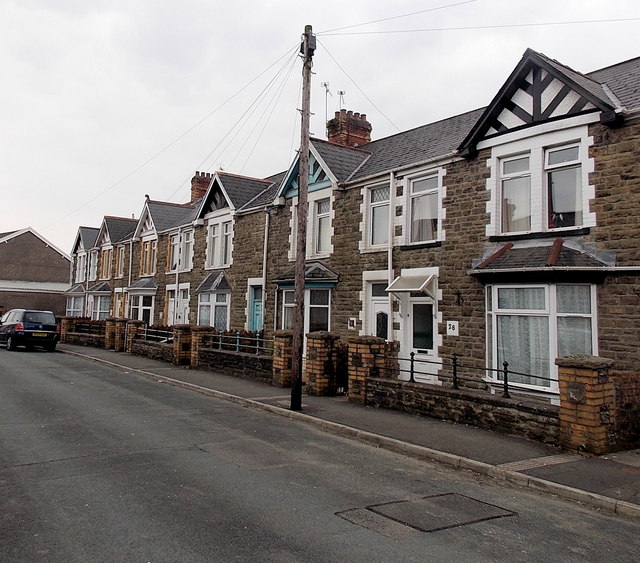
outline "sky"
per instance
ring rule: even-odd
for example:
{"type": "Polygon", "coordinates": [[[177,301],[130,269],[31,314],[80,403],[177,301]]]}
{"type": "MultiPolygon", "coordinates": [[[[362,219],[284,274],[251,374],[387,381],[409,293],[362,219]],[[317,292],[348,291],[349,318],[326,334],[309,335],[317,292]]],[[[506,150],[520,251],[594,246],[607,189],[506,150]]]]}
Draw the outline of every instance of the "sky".
{"type": "Polygon", "coordinates": [[[0,0],[0,233],[31,227],[61,250],[70,254],[79,226],[100,226],[104,215],[139,218],[145,198],[182,203],[189,201],[190,181],[196,170],[266,177],[289,168],[300,142],[301,59],[297,56],[305,25],[311,25],[317,38],[311,90],[311,134],[325,139],[325,121],[341,108],[366,114],[377,139],[487,105],[529,47],[584,73],[640,56],[640,3],[635,0],[393,0],[322,0],[233,0],[0,0]]]}

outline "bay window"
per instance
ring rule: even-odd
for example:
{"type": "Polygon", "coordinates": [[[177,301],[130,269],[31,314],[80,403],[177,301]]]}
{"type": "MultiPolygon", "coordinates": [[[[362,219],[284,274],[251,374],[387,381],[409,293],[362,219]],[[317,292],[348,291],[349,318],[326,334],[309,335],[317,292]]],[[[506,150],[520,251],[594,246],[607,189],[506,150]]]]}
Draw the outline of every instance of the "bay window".
{"type": "Polygon", "coordinates": [[[315,202],[314,209],[314,230],[315,252],[317,254],[322,254],[330,251],[331,232],[330,231],[330,198],[325,198],[315,202]]]}
{"type": "Polygon", "coordinates": [[[229,293],[224,292],[208,292],[199,294],[198,315],[198,324],[202,325],[211,326],[219,331],[223,331],[228,330],[229,324],[229,293]]]}
{"type": "Polygon", "coordinates": [[[526,285],[520,286],[496,285],[487,287],[487,323],[489,355],[496,380],[502,380],[501,368],[504,361],[508,362],[510,382],[557,392],[557,377],[555,358],[580,354],[594,355],[595,351],[595,286],[583,284],[553,284],[548,285],[526,285]]]}

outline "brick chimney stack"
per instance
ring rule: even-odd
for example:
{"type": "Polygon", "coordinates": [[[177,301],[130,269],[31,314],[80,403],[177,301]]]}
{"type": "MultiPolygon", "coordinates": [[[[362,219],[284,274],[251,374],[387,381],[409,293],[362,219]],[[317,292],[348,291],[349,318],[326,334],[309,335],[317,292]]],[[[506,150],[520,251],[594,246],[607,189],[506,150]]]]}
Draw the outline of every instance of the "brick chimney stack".
{"type": "Polygon", "coordinates": [[[200,172],[196,171],[194,176],[191,181],[191,203],[203,197],[206,193],[208,189],[211,182],[212,177],[211,173],[200,172]]]}
{"type": "Polygon", "coordinates": [[[343,109],[334,113],[335,117],[327,122],[327,134],[329,142],[343,146],[352,147],[357,147],[365,144],[371,141],[371,136],[372,126],[367,120],[365,114],[356,113],[343,109]]]}

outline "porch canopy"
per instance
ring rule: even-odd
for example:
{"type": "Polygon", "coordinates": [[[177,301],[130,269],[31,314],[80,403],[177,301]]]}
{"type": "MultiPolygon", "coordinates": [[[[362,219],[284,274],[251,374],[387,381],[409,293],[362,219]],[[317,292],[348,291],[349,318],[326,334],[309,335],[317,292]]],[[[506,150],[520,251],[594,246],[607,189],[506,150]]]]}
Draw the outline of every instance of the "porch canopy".
{"type": "Polygon", "coordinates": [[[434,282],[436,277],[434,273],[427,275],[401,275],[395,278],[393,282],[386,288],[387,292],[399,297],[403,294],[423,293],[435,299],[435,286],[434,282]]]}

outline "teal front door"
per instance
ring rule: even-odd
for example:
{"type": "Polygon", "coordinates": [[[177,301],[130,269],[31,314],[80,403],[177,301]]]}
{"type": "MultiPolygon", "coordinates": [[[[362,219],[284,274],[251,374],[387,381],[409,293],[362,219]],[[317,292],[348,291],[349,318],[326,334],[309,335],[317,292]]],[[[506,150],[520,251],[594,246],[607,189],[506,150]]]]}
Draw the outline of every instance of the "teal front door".
{"type": "Polygon", "coordinates": [[[263,327],[263,303],[262,286],[252,286],[250,292],[250,305],[249,312],[250,310],[249,329],[252,331],[260,331],[263,327]]]}

